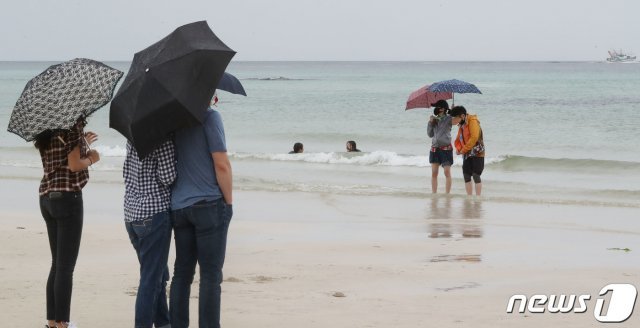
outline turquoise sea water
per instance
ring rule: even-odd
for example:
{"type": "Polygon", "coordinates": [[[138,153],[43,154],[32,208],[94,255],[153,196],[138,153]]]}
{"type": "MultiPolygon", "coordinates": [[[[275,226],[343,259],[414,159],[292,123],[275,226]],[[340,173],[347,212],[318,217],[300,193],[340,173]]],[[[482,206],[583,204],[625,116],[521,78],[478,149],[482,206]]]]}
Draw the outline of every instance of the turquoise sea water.
{"type": "MultiPolygon", "coordinates": [[[[426,197],[430,194],[428,154],[429,139],[425,132],[430,109],[403,110],[407,97],[413,90],[436,81],[455,78],[475,83],[484,94],[456,95],[455,102],[480,118],[487,147],[486,169],[484,175],[485,197],[502,201],[592,203],[607,205],[640,206],[640,152],[637,145],[640,138],[640,65],[590,62],[233,62],[227,71],[240,78],[248,94],[247,98],[220,91],[218,109],[223,115],[234,170],[236,187],[242,189],[331,193],[403,195],[407,197],[426,197]],[[344,153],[346,140],[355,140],[363,153],[354,155],[344,153]],[[305,154],[287,155],[294,142],[304,142],[305,154]]],[[[119,183],[125,141],[117,132],[108,128],[108,105],[90,118],[89,129],[101,135],[97,147],[105,159],[92,170],[94,181],[119,183]]],[[[37,153],[32,146],[13,134],[0,132],[0,177],[19,179],[39,179],[41,170],[37,153]]],[[[26,82],[53,63],[41,62],[2,62],[0,66],[0,125],[6,130],[11,110],[26,82]]],[[[454,166],[454,194],[463,194],[459,157],[454,166]]],[[[128,62],[113,62],[108,64],[124,71],[128,69],[128,62]]]]}

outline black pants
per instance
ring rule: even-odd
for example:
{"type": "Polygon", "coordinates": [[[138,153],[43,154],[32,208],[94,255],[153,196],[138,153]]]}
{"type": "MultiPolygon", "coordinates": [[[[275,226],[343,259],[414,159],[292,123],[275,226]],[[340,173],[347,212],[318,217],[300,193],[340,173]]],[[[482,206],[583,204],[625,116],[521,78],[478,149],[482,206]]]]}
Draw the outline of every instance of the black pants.
{"type": "Polygon", "coordinates": [[[468,157],[463,160],[463,164],[462,168],[463,172],[463,176],[465,183],[471,182],[472,177],[475,183],[481,183],[481,175],[484,169],[484,157],[477,157],[468,157]]]}
{"type": "Polygon", "coordinates": [[[83,222],[83,201],[81,192],[52,192],[40,198],[40,209],[46,224],[52,257],[52,262],[46,288],[47,320],[54,320],[58,322],[69,322],[72,288],[73,274],[80,246],[83,222]]]}

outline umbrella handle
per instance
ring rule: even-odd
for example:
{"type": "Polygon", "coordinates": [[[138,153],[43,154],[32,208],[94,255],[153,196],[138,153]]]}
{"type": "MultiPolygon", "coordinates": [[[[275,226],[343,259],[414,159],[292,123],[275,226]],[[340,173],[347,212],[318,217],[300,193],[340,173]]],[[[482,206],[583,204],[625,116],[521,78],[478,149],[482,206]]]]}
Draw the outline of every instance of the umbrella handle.
{"type": "Polygon", "coordinates": [[[86,136],[83,135],[82,139],[84,142],[84,143],[88,150],[91,150],[92,148],[91,149],[90,145],[86,139],[86,136]]]}

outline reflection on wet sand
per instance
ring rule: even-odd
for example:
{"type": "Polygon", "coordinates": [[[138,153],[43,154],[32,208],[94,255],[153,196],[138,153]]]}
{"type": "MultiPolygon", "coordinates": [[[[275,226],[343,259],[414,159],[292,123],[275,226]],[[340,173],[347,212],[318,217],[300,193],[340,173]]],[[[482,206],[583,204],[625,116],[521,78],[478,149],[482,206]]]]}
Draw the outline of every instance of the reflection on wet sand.
{"type": "MultiPolygon", "coordinates": [[[[428,237],[431,238],[480,238],[483,236],[482,223],[483,214],[482,204],[482,200],[468,198],[462,199],[455,199],[449,196],[439,196],[435,195],[431,198],[430,207],[427,212],[428,230],[428,237]]],[[[429,262],[466,262],[468,263],[481,262],[482,258],[481,254],[444,254],[432,257],[429,262]]]]}
{"type": "Polygon", "coordinates": [[[462,236],[465,238],[478,238],[482,237],[482,231],[480,223],[483,217],[482,200],[472,199],[467,198],[463,200],[462,213],[462,218],[463,222],[461,223],[462,231],[462,236]]]}
{"type": "Polygon", "coordinates": [[[427,218],[430,222],[429,227],[429,238],[448,238],[452,236],[451,229],[450,220],[452,220],[450,212],[451,208],[451,197],[438,197],[434,195],[431,199],[430,211],[427,218]]]}
{"type": "Polygon", "coordinates": [[[430,207],[427,213],[427,219],[429,223],[428,230],[428,234],[429,238],[447,238],[459,236],[463,238],[478,238],[482,237],[481,221],[483,217],[482,200],[472,199],[468,198],[455,200],[455,203],[461,203],[460,206],[454,206],[460,209],[457,216],[452,211],[452,204],[454,200],[451,196],[444,196],[440,197],[435,194],[431,199],[430,207]]]}

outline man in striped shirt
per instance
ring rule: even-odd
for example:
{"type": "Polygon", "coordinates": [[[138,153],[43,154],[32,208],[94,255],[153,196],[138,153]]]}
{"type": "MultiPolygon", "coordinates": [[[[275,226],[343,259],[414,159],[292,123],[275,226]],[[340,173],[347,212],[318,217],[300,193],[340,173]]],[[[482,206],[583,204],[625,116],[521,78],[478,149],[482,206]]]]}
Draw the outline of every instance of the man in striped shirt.
{"type": "Polygon", "coordinates": [[[176,162],[174,145],[172,140],[167,140],[144,159],[140,159],[137,152],[130,142],[127,143],[127,153],[123,170],[125,185],[124,212],[126,229],[140,262],[140,278],[135,307],[135,328],[164,327],[170,327],[170,320],[166,296],[166,283],[169,278],[167,262],[170,245],[172,228],[170,216],[171,187],[176,177],[176,162]]]}

